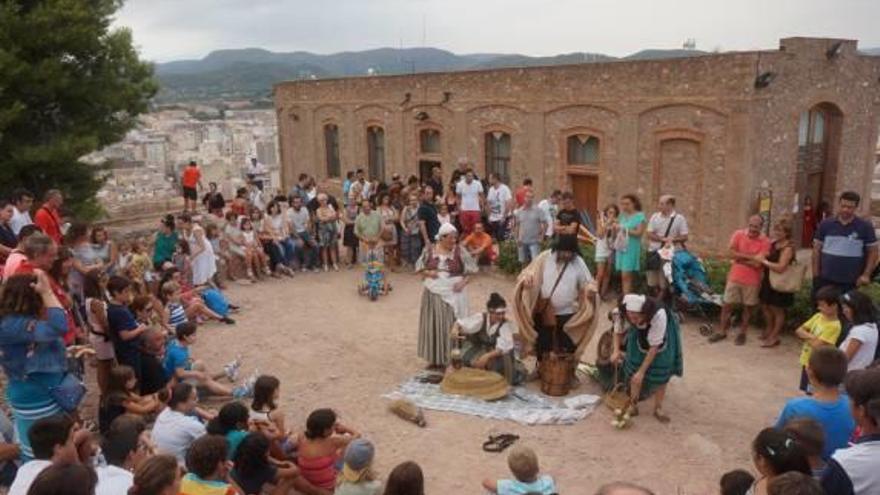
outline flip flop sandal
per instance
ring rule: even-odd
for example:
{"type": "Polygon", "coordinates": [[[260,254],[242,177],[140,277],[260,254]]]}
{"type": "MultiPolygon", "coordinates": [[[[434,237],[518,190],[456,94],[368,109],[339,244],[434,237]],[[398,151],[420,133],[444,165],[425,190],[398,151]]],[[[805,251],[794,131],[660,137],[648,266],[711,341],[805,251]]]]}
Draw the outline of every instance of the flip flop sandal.
{"type": "Polygon", "coordinates": [[[766,348],[771,348],[779,346],[782,342],[779,340],[777,340],[771,343],[764,343],[759,347],[766,348]]]}
{"type": "Polygon", "coordinates": [[[727,338],[727,334],[716,333],[711,335],[707,338],[709,343],[714,343],[719,342],[727,338]]]}
{"type": "Polygon", "coordinates": [[[489,436],[488,440],[484,442],[482,447],[485,452],[498,453],[502,452],[518,440],[520,436],[511,434],[501,434],[494,436],[489,436]]]}

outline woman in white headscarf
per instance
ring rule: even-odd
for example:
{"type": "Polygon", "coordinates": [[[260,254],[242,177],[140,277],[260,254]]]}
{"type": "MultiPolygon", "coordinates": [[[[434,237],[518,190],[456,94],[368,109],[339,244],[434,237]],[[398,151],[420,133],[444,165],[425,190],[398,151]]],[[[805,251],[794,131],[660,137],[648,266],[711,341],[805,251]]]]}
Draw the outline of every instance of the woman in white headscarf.
{"type": "Polygon", "coordinates": [[[457,241],[458,233],[456,228],[447,223],[440,226],[435,243],[426,247],[416,263],[416,272],[422,275],[424,288],[421,304],[418,343],[418,354],[432,367],[443,367],[448,363],[450,347],[450,330],[458,319],[469,315],[467,294],[465,289],[469,281],[469,274],[477,272],[477,265],[466,249],[461,248],[457,241]]]}

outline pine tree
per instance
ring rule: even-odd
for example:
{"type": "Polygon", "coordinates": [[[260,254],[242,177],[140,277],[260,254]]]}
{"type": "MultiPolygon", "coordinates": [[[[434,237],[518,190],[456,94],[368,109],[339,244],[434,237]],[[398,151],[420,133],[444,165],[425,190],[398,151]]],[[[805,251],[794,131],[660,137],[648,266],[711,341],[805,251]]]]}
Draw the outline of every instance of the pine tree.
{"type": "Polygon", "coordinates": [[[101,168],[78,161],[84,155],[120,140],[135,126],[137,116],[147,110],[149,100],[157,90],[151,64],[141,61],[133,45],[130,31],[126,29],[111,29],[112,16],[123,5],[121,0],[0,0],[0,194],[7,194],[16,187],[26,187],[41,197],[44,191],[51,188],[62,189],[73,212],[82,217],[95,216],[100,210],[94,196],[104,182],[101,168]]]}

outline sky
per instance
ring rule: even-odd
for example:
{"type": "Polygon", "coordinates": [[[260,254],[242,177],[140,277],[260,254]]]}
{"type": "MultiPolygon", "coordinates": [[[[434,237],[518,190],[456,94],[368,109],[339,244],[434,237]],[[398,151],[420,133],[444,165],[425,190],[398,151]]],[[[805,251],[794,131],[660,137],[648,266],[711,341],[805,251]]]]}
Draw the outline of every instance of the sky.
{"type": "Polygon", "coordinates": [[[433,46],[457,53],[517,53],[540,56],[574,52],[595,52],[619,57],[647,48],[680,48],[685,39],[695,38],[698,50],[726,50],[775,49],[780,38],[791,36],[812,36],[857,39],[861,48],[880,47],[880,0],[440,0],[126,0],[113,25],[132,28],[135,43],[144,58],[158,62],[202,57],[217,49],[256,47],[277,51],[308,51],[321,54],[385,47],[433,46]]]}

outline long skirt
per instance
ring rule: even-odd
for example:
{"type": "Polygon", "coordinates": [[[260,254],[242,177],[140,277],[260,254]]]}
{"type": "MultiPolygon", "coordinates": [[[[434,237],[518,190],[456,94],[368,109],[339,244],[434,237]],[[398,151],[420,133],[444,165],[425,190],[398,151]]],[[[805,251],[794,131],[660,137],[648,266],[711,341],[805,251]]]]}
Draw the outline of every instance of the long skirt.
{"type": "Polygon", "coordinates": [[[442,299],[442,297],[425,289],[422,296],[419,324],[418,347],[418,355],[432,366],[446,366],[449,361],[450,341],[449,332],[456,320],[453,308],[442,299]]]}
{"type": "Polygon", "coordinates": [[[41,419],[63,413],[62,409],[49,395],[48,388],[60,384],[64,374],[56,373],[30,374],[27,381],[10,380],[7,386],[7,399],[12,411],[15,441],[21,446],[21,457],[24,462],[33,459],[33,453],[28,435],[28,431],[35,422],[41,419]]]}

